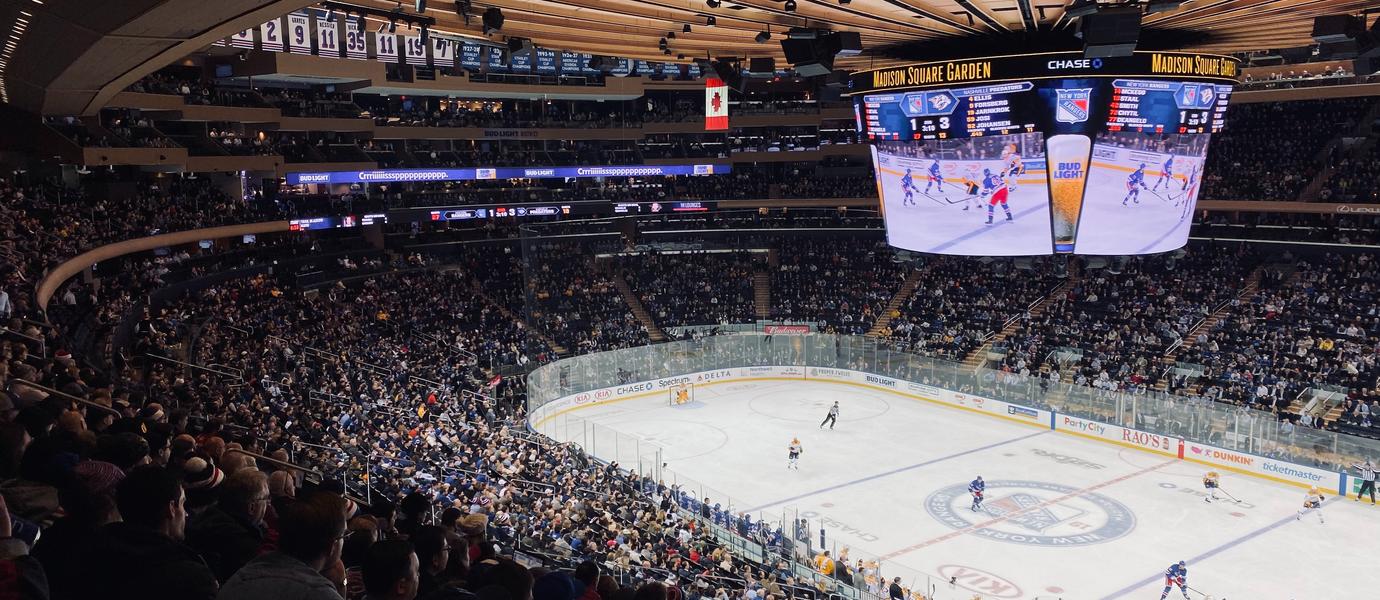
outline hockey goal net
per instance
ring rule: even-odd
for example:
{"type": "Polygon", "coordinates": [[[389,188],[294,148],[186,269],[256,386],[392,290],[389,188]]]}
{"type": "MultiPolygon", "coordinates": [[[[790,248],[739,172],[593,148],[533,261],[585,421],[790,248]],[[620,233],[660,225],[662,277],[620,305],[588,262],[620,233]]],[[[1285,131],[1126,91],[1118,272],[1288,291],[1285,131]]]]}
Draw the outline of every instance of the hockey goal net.
{"type": "Polygon", "coordinates": [[[667,389],[669,393],[668,400],[670,405],[675,406],[687,404],[694,401],[694,385],[690,383],[686,383],[673,386],[667,389]]]}

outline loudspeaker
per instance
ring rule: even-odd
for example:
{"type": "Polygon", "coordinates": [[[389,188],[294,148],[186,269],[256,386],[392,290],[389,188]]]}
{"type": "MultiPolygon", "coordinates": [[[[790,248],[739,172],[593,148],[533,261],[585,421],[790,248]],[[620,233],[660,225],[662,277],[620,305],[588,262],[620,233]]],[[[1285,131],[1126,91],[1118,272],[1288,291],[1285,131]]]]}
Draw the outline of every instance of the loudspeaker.
{"type": "Polygon", "coordinates": [[[1319,43],[1328,44],[1334,44],[1344,42],[1360,33],[1365,31],[1365,22],[1363,17],[1350,15],[1328,15],[1315,17],[1313,25],[1312,38],[1319,43]]]}
{"type": "Polygon", "coordinates": [[[826,75],[833,70],[834,55],[828,52],[824,47],[827,43],[823,44],[817,39],[792,39],[788,38],[780,42],[787,61],[792,64],[796,72],[803,77],[810,77],[826,75]]]}
{"type": "Polygon", "coordinates": [[[1094,14],[1080,18],[1080,34],[1085,44],[1084,55],[1089,58],[1099,58],[1131,56],[1137,44],[1141,26],[1141,13],[1139,7],[1124,7],[1120,8],[1105,8],[1094,14]]]}
{"type": "Polygon", "coordinates": [[[834,53],[836,56],[849,57],[861,55],[862,50],[862,46],[859,32],[849,31],[836,32],[833,36],[836,40],[834,53]]]}
{"type": "Polygon", "coordinates": [[[848,83],[849,72],[842,70],[834,70],[827,75],[823,81],[823,85],[830,88],[841,89],[846,87],[848,83]]]}
{"type": "Polygon", "coordinates": [[[505,20],[503,13],[498,7],[489,7],[482,15],[482,22],[486,31],[497,31],[501,30],[505,20]]]}
{"type": "Polygon", "coordinates": [[[769,58],[751,58],[749,64],[748,72],[749,76],[756,78],[769,78],[773,76],[775,71],[775,59],[769,58]]]}
{"type": "Polygon", "coordinates": [[[531,40],[526,38],[509,38],[507,42],[508,48],[511,56],[519,56],[529,54],[533,49],[533,44],[531,40]]]}
{"type": "Polygon", "coordinates": [[[736,65],[727,61],[717,60],[712,62],[711,66],[717,77],[725,82],[729,87],[741,92],[744,88],[744,80],[742,75],[736,65]]]}

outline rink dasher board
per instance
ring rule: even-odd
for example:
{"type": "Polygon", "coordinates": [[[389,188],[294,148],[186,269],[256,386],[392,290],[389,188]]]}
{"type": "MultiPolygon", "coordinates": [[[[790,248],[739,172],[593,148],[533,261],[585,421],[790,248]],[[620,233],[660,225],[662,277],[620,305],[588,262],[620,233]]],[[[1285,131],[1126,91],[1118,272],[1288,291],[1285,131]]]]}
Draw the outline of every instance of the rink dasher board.
{"type": "Polygon", "coordinates": [[[559,416],[587,408],[646,398],[687,383],[705,387],[726,383],[781,381],[805,381],[845,385],[886,392],[897,396],[1069,435],[1196,463],[1210,467],[1302,488],[1314,486],[1334,496],[1347,488],[1347,474],[1298,464],[1084,418],[865,372],[838,368],[787,366],[754,366],[710,370],[613,386],[564,396],[537,408],[528,415],[528,429],[538,433],[544,425],[559,416]]]}

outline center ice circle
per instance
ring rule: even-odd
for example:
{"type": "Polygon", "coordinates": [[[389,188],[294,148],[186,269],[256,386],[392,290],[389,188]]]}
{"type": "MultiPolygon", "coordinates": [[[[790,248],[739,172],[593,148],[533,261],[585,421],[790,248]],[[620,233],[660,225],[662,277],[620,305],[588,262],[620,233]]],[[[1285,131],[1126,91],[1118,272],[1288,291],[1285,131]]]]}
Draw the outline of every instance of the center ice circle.
{"type": "Polygon", "coordinates": [[[936,520],[953,529],[1004,543],[1045,547],[1067,547],[1100,544],[1126,536],[1135,528],[1136,520],[1131,510],[1123,504],[1100,494],[1079,491],[1073,487],[1039,481],[1005,480],[987,482],[986,499],[977,511],[971,510],[971,497],[965,484],[951,485],[933,493],[925,500],[925,510],[936,520]]]}

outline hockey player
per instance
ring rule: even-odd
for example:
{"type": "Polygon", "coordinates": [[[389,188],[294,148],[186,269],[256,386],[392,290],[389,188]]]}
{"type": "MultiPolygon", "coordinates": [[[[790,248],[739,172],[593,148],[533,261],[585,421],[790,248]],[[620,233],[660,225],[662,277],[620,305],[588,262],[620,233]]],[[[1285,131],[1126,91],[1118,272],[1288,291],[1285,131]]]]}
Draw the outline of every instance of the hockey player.
{"type": "Polygon", "coordinates": [[[1009,190],[1000,176],[992,174],[990,169],[984,169],[983,196],[989,196],[986,225],[992,225],[995,206],[1000,203],[1006,215],[1006,222],[1014,221],[1007,202],[1009,190]]]}
{"type": "Polygon", "coordinates": [[[1160,177],[1151,191],[1157,191],[1162,183],[1167,191],[1168,191],[1173,180],[1173,172],[1174,156],[1170,155],[1162,166],[1162,171],[1160,177]]]}
{"type": "Polygon", "coordinates": [[[1160,600],[1164,600],[1168,595],[1174,586],[1177,585],[1182,593],[1185,599],[1189,599],[1186,583],[1187,575],[1187,571],[1186,562],[1181,560],[1177,563],[1173,564],[1166,570],[1165,577],[1165,585],[1160,600]]]}
{"type": "Polygon", "coordinates": [[[798,459],[802,452],[802,447],[798,438],[793,438],[788,448],[788,469],[798,470],[798,459]]]}
{"type": "Polygon", "coordinates": [[[1197,190],[1198,182],[1198,178],[1201,172],[1201,165],[1195,164],[1193,169],[1190,174],[1184,181],[1183,188],[1183,192],[1175,202],[1175,207],[1181,207],[1181,214],[1179,219],[1182,220],[1188,215],[1191,205],[1191,201],[1197,190]]]}
{"type": "Polygon", "coordinates": [[[1216,494],[1219,487],[1219,474],[1215,471],[1208,471],[1203,478],[1203,483],[1208,495],[1204,498],[1205,502],[1211,503],[1214,500],[1218,499],[1216,494]]]}
{"type": "Polygon", "coordinates": [[[983,500],[985,489],[985,483],[980,475],[968,485],[968,490],[973,498],[971,510],[975,512],[978,511],[983,500]]]}
{"type": "Polygon", "coordinates": [[[938,159],[934,159],[928,170],[928,180],[926,189],[924,191],[925,194],[929,194],[932,187],[937,185],[938,191],[943,192],[943,178],[941,174],[941,167],[938,159]]]}
{"type": "Polygon", "coordinates": [[[901,180],[901,186],[904,193],[903,205],[911,206],[915,204],[913,197],[913,193],[918,190],[918,186],[914,183],[911,169],[907,168],[901,180]]]}
{"type": "Polygon", "coordinates": [[[1140,163],[1139,168],[1129,176],[1126,183],[1128,191],[1126,196],[1123,200],[1123,206],[1127,206],[1127,202],[1134,199],[1135,204],[1139,204],[1138,194],[1141,188],[1148,189],[1145,183],[1145,169],[1147,165],[1144,163],[1140,163]]]}
{"type": "Polygon", "coordinates": [[[974,207],[980,208],[980,195],[981,187],[977,180],[976,166],[965,172],[961,180],[961,184],[964,190],[965,194],[964,206],[963,210],[967,211],[974,207]]]}
{"type": "Polygon", "coordinates": [[[829,410],[825,418],[818,427],[823,428],[827,423],[832,431],[836,422],[839,410],[839,405],[838,401],[835,401],[829,410]]]}
{"type": "Polygon", "coordinates": [[[1002,157],[1004,161],[1004,175],[1007,179],[1007,183],[1008,189],[1012,192],[1016,191],[1018,177],[1025,172],[1023,161],[1016,149],[1015,143],[1004,146],[1002,153],[1002,157]]]}
{"type": "Polygon", "coordinates": [[[1307,493],[1302,507],[1296,515],[1296,520],[1300,520],[1304,514],[1310,511],[1316,511],[1320,523],[1324,523],[1321,507],[1325,498],[1316,486],[1312,486],[1307,493]]]}

